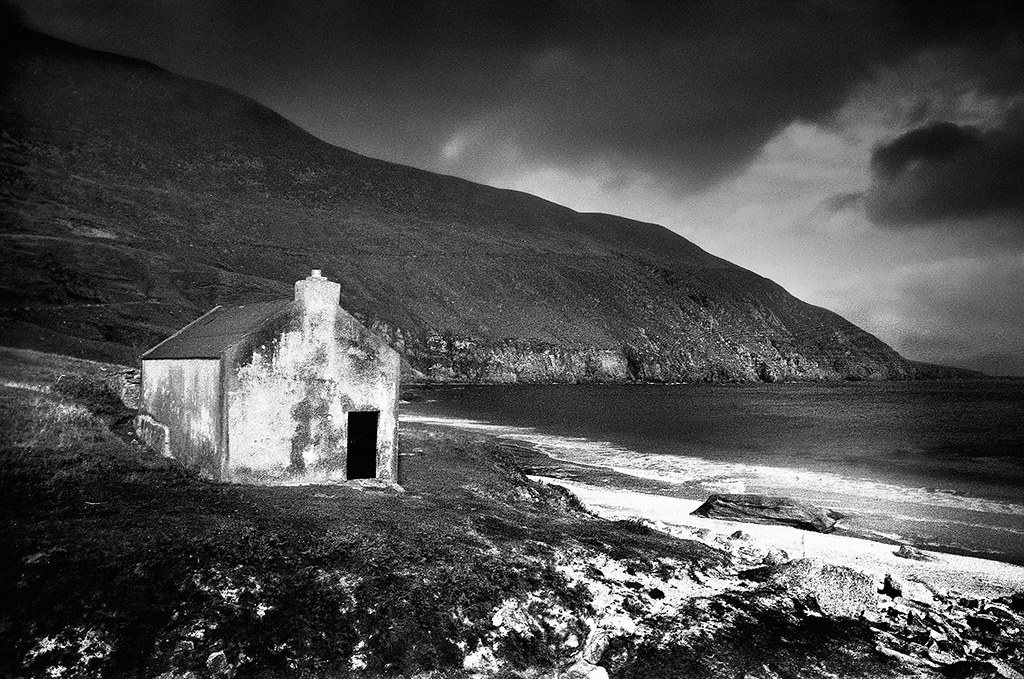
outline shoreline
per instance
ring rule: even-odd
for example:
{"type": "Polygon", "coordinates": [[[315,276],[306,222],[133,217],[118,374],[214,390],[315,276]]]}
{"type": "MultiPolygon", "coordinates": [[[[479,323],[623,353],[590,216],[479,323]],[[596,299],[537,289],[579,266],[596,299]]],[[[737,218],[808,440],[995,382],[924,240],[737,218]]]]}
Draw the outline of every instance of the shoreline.
{"type": "Polygon", "coordinates": [[[784,526],[720,520],[690,515],[703,501],[666,495],[675,484],[624,474],[614,469],[564,460],[551,454],[535,443],[502,436],[483,427],[464,427],[436,422],[417,422],[421,426],[454,429],[491,438],[516,459],[517,464],[531,480],[564,488],[575,495],[586,508],[599,517],[610,520],[637,520],[678,538],[694,540],[731,553],[742,568],[760,566],[768,552],[782,550],[788,559],[813,558],[833,565],[846,566],[870,575],[881,585],[887,574],[904,580],[925,582],[939,590],[969,597],[992,599],[1024,591],[1024,566],[975,556],[921,549],[931,560],[919,561],[896,556],[894,552],[902,543],[876,540],[846,531],[840,526],[836,532],[824,534],[784,526]],[[738,530],[746,536],[741,540],[730,538],[738,530]]]}
{"type": "Polygon", "coordinates": [[[494,438],[502,448],[513,454],[526,473],[645,493],[703,502],[711,492],[754,493],[792,497],[820,507],[832,509],[849,518],[837,527],[834,533],[897,546],[905,545],[942,554],[969,557],[1024,566],[1024,534],[1010,519],[1024,518],[1024,507],[1015,503],[1008,507],[982,496],[933,493],[927,487],[906,486],[908,496],[897,493],[902,487],[875,480],[850,477],[851,488],[817,484],[819,473],[799,469],[799,476],[807,476],[802,487],[817,488],[817,492],[805,494],[790,483],[775,488],[774,477],[759,480],[761,466],[753,464],[750,478],[744,480],[744,462],[696,459],[697,468],[675,467],[670,459],[667,476],[650,467],[652,455],[637,454],[647,467],[642,469],[622,468],[624,454],[633,452],[613,444],[569,436],[545,434],[523,425],[501,425],[460,417],[412,414],[406,421],[414,424],[456,430],[494,438]],[[1000,542],[1002,529],[1013,533],[1011,543],[1000,542]],[[718,487],[729,481],[740,484],[735,488],[718,487]],[[983,532],[966,534],[974,526],[983,532]]]}
{"type": "Polygon", "coordinates": [[[680,538],[695,540],[733,553],[742,566],[753,566],[762,562],[765,554],[782,549],[788,559],[807,558],[819,560],[832,565],[846,566],[870,575],[880,583],[888,575],[902,580],[921,583],[936,591],[963,596],[987,599],[1010,595],[1024,590],[1024,566],[975,557],[921,550],[930,560],[921,561],[895,556],[895,545],[846,535],[818,533],[785,526],[713,519],[691,515],[702,502],[636,491],[600,487],[579,482],[531,474],[528,478],[545,484],[561,486],[575,495],[590,512],[609,520],[636,520],[680,538]],[[742,532],[742,537],[733,537],[738,531],[742,532]]]}

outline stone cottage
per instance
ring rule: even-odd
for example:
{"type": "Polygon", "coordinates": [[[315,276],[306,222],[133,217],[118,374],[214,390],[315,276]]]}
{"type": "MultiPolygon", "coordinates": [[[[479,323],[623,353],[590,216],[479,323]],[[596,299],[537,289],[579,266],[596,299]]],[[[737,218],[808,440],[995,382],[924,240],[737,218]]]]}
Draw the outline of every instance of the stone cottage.
{"type": "Polygon", "coordinates": [[[315,271],[295,284],[295,298],[235,306],[218,306],[143,354],[140,404],[136,430],[146,443],[212,479],[272,483],[307,482],[364,479],[398,483],[397,427],[400,363],[399,354],[339,306],[340,286],[315,271]]]}

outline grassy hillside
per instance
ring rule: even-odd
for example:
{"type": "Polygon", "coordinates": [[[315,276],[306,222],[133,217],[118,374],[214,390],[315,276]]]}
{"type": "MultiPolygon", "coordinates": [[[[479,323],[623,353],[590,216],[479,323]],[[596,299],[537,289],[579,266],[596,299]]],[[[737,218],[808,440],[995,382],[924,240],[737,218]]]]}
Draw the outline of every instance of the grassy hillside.
{"type": "Polygon", "coordinates": [[[921,372],[885,344],[829,311],[802,303],[769,280],[722,260],[662,227],[599,214],[582,214],[534,197],[367,158],[321,142],[257,103],[218,87],[176,76],[145,63],[83,49],[20,29],[6,37],[0,101],[0,236],[6,265],[0,272],[0,342],[125,362],[215,304],[290,296],[292,282],[316,267],[343,283],[342,305],[376,326],[418,371],[431,378],[501,381],[662,380],[907,377],[921,372]]]}

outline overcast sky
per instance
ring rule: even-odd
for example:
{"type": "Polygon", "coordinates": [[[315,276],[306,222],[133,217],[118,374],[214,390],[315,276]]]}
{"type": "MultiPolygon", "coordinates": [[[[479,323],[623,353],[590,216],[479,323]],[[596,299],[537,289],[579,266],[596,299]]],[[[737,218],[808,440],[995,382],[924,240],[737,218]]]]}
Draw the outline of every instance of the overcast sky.
{"type": "Polygon", "coordinates": [[[322,0],[24,0],[27,24],[80,44],[143,58],[179,73],[222,84],[263,102],[325,140],[368,155],[538,195],[582,211],[607,212],[666,225],[711,252],[765,275],[806,301],[832,309],[875,334],[910,358],[977,368],[996,374],[1024,374],[1024,13],[1007,3],[897,2],[511,2],[345,2],[322,0]]]}

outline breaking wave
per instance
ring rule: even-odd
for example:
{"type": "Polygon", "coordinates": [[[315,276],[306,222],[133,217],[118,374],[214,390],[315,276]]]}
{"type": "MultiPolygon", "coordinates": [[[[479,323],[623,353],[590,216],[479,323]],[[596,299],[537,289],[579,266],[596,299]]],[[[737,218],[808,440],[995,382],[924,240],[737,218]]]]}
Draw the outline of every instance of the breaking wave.
{"type": "MultiPolygon", "coordinates": [[[[561,436],[542,433],[533,428],[494,424],[470,419],[405,414],[400,417],[405,422],[443,426],[482,433],[528,445],[556,460],[587,466],[609,468],[619,473],[639,478],[669,482],[704,492],[755,492],[798,496],[806,499],[828,497],[853,502],[857,510],[863,510],[860,500],[1024,517],[1024,505],[963,495],[951,490],[921,487],[917,488],[825,472],[783,467],[704,459],[699,457],[644,453],[607,442],[580,437],[561,436]]],[[[952,516],[940,520],[950,523],[952,516]]]]}

